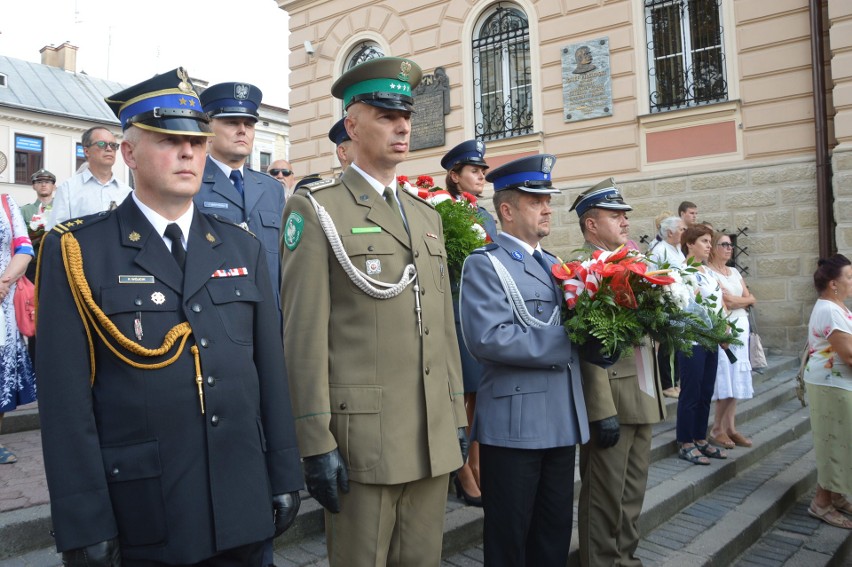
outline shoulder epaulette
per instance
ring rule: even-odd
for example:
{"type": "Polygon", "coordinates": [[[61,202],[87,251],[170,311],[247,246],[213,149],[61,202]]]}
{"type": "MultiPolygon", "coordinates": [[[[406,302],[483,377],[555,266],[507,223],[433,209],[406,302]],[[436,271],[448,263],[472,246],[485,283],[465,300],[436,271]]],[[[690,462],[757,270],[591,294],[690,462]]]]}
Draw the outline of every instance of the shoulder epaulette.
{"type": "Polygon", "coordinates": [[[487,252],[491,252],[499,248],[499,244],[491,242],[485,245],[485,246],[478,248],[471,252],[472,254],[475,253],[483,254],[487,252]]]}
{"type": "Polygon", "coordinates": [[[225,225],[237,228],[247,233],[256,238],[256,236],[248,227],[245,223],[237,223],[227,218],[220,216],[215,213],[204,213],[209,217],[216,220],[225,225]]]}
{"type": "Polygon", "coordinates": [[[331,187],[336,185],[340,182],[339,178],[332,178],[328,179],[324,179],[313,182],[302,186],[300,189],[304,189],[313,193],[314,192],[331,187]]]}
{"type": "Polygon", "coordinates": [[[109,217],[109,211],[105,211],[100,213],[83,217],[68,220],[61,223],[57,223],[50,232],[54,233],[60,236],[68,232],[73,232],[102,221],[109,217]]]}

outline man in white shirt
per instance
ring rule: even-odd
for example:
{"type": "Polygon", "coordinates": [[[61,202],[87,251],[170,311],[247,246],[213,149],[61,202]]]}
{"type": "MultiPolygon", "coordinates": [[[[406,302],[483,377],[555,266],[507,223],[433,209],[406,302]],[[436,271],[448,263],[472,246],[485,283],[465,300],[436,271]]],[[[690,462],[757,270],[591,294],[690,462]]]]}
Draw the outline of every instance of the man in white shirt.
{"type": "Polygon", "coordinates": [[[95,126],[84,132],[81,141],[87,159],[88,167],[65,181],[56,189],[53,206],[45,224],[45,230],[49,231],[58,223],[74,218],[113,209],[119,205],[132,190],[130,186],[116,178],[112,172],[119,146],[114,135],[103,126],[95,126]]]}
{"type": "Polygon", "coordinates": [[[659,238],[648,252],[649,259],[659,266],[666,264],[670,266],[681,266],[685,260],[684,254],[682,253],[680,241],[682,233],[687,229],[684,221],[674,215],[663,220],[660,225],[659,238]]]}

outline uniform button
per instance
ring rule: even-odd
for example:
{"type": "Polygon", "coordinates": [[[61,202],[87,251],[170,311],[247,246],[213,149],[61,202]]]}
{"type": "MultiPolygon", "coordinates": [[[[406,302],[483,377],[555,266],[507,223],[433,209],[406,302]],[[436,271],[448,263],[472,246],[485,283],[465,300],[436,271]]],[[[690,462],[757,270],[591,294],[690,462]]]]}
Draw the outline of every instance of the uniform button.
{"type": "Polygon", "coordinates": [[[209,345],[209,341],[205,338],[201,338],[199,342],[202,347],[207,348],[209,345]]]}
{"type": "Polygon", "coordinates": [[[215,386],[216,381],[214,377],[210,376],[208,376],[207,379],[207,384],[211,387],[215,386]]]}
{"type": "Polygon", "coordinates": [[[114,467],[110,472],[110,476],[114,477],[118,476],[120,472],[118,468],[116,467],[114,467]]]}
{"type": "Polygon", "coordinates": [[[192,305],[191,309],[196,313],[198,313],[202,311],[202,307],[200,304],[196,303],[192,305]]]}
{"type": "Polygon", "coordinates": [[[342,410],[346,410],[347,408],[347,404],[344,402],[343,402],[339,404],[339,409],[342,410]]]}
{"type": "Polygon", "coordinates": [[[374,251],[374,247],[375,246],[372,245],[368,246],[368,251],[374,251]]]}
{"type": "Polygon", "coordinates": [[[143,303],[142,299],[137,297],[134,301],[134,304],[137,306],[142,306],[143,304],[143,303]]]}
{"type": "Polygon", "coordinates": [[[414,255],[415,258],[418,258],[419,256],[419,250],[415,250],[414,255]]]}
{"type": "Polygon", "coordinates": [[[617,371],[612,371],[612,375],[615,376],[617,376],[617,374],[618,376],[617,371]]]}
{"type": "Polygon", "coordinates": [[[427,366],[425,369],[425,374],[428,375],[430,374],[430,368],[427,366]]]}
{"type": "Polygon", "coordinates": [[[549,368],[551,368],[551,370],[557,370],[558,368],[558,366],[557,365],[553,365],[549,368]]]}
{"type": "Polygon", "coordinates": [[[536,292],[535,295],[536,297],[540,297],[540,296],[539,292],[536,292]]]}
{"type": "Polygon", "coordinates": [[[217,426],[219,422],[219,419],[217,415],[213,415],[211,418],[211,423],[213,426],[217,426]]]}
{"type": "Polygon", "coordinates": [[[515,389],[516,392],[520,392],[521,391],[521,387],[520,386],[516,386],[515,389]]]}
{"type": "Polygon", "coordinates": [[[422,287],[421,288],[421,295],[425,295],[426,291],[426,289],[422,287]]]}
{"type": "Polygon", "coordinates": [[[424,330],[424,333],[427,335],[429,335],[429,330],[427,326],[424,330]]]}
{"type": "Polygon", "coordinates": [[[235,289],[235,295],[239,297],[240,295],[241,297],[241,290],[239,289],[235,289]]]}

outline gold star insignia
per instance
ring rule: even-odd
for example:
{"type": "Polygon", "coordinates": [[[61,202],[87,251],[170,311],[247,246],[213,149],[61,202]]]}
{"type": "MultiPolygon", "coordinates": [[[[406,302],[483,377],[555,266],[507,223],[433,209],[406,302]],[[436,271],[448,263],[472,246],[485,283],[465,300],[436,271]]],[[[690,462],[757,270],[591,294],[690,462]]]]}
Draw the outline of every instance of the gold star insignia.
{"type": "Polygon", "coordinates": [[[74,224],[79,225],[77,226],[84,224],[84,221],[81,219],[77,219],[74,224]]]}
{"type": "Polygon", "coordinates": [[[129,234],[128,239],[133,242],[135,242],[139,241],[141,237],[140,234],[135,231],[134,231],[129,234]]]}
{"type": "Polygon", "coordinates": [[[180,98],[179,99],[179,104],[183,106],[187,104],[187,99],[183,97],[182,97],[180,98]]]}
{"type": "Polygon", "coordinates": [[[212,243],[216,241],[216,239],[211,233],[207,233],[206,235],[206,239],[210,242],[212,243]]]}
{"type": "Polygon", "coordinates": [[[194,99],[190,99],[189,101],[189,105],[192,107],[196,106],[195,105],[195,101],[194,99]]]}

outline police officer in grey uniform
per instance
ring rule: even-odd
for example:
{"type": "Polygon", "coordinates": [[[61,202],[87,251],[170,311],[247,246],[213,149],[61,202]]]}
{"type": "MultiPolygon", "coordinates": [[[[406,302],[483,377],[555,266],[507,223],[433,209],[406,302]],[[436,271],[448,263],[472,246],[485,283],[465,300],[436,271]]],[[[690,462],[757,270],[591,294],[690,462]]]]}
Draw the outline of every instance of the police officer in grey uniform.
{"type": "Polygon", "coordinates": [[[186,72],[180,68],[145,81],[107,98],[125,130],[121,151],[134,176],[137,188],[115,210],[60,223],[43,238],[39,287],[38,351],[39,401],[44,457],[56,543],[65,565],[145,567],[175,565],[260,567],[264,541],[283,532],[295,518],[303,482],[295,437],[277,311],[267,307],[274,301],[262,242],[239,226],[201,213],[191,201],[201,182],[210,127],[186,72]]]}
{"type": "Polygon", "coordinates": [[[550,185],[555,156],[544,154],[517,159],[489,172],[487,180],[494,184],[494,204],[502,230],[491,243],[469,255],[463,267],[460,295],[461,326],[468,351],[483,365],[471,437],[480,443],[480,477],[485,518],[483,536],[485,564],[491,567],[564,567],[567,562],[572,529],[573,483],[576,445],[587,442],[589,432],[577,352],[562,326],[562,296],[550,269],[557,259],[541,249],[540,240],[550,232],[550,196],[560,191],[550,185]]]}

